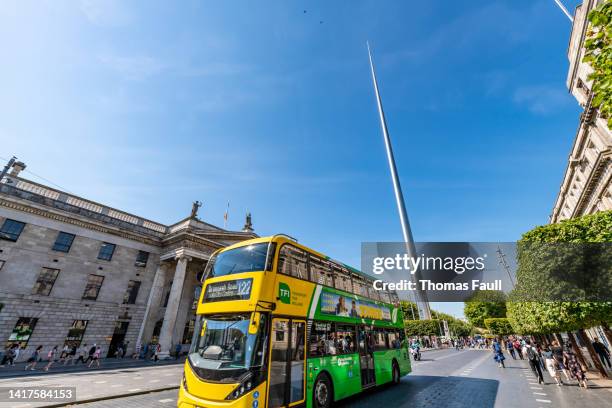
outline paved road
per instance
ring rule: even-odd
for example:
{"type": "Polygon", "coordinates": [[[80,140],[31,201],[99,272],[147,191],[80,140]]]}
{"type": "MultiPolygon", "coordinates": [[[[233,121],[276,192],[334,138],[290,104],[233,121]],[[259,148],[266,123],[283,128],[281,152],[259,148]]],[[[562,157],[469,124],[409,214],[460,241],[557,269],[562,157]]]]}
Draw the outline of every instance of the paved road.
{"type": "MultiPolygon", "coordinates": [[[[392,402],[392,407],[447,408],[472,408],[476,406],[486,408],[522,408],[557,407],[565,408],[612,407],[612,385],[605,387],[592,385],[591,389],[585,390],[573,385],[557,387],[545,372],[545,384],[539,386],[525,361],[507,359],[506,369],[499,369],[492,359],[490,351],[470,350],[437,350],[424,353],[422,361],[413,363],[413,373],[403,378],[399,385],[383,387],[349,399],[338,404],[339,408],[357,407],[362,408],[388,406],[392,402]]],[[[91,373],[90,382],[95,389],[96,381],[108,381],[99,387],[117,386],[119,390],[139,388],[133,382],[142,384],[141,390],[153,389],[156,383],[149,382],[160,378],[164,384],[177,384],[180,377],[180,368],[176,367],[159,367],[128,370],[135,372],[123,373],[119,370],[106,373],[91,373]]],[[[168,390],[77,405],[78,408],[115,408],[119,407],[144,408],[175,407],[177,390],[168,390]]]]}

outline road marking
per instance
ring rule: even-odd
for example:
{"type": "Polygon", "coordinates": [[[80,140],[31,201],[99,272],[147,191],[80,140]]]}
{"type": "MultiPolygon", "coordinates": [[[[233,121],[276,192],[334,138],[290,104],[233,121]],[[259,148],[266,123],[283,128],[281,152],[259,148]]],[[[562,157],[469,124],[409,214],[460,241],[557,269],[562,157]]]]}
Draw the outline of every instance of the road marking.
{"type": "Polygon", "coordinates": [[[539,383],[531,383],[530,381],[529,385],[539,385],[539,383]]]}
{"type": "Polygon", "coordinates": [[[110,386],[114,388],[116,387],[120,387],[124,385],[122,384],[114,384],[110,386]]]}
{"type": "Polygon", "coordinates": [[[151,380],[148,382],[152,383],[156,383],[160,381],[159,379],[153,379],[155,380],[151,380]]]}
{"type": "Polygon", "coordinates": [[[546,393],[534,392],[532,393],[535,395],[540,395],[544,396],[548,395],[546,393]]]}
{"type": "Polygon", "coordinates": [[[103,384],[108,382],[104,380],[102,381],[96,381],[93,383],[98,384],[103,384]]]}
{"type": "Polygon", "coordinates": [[[171,402],[174,400],[169,398],[168,399],[164,399],[158,400],[158,402],[165,403],[171,402]]]}
{"type": "Polygon", "coordinates": [[[177,374],[175,373],[166,373],[168,374],[164,374],[164,376],[174,376],[177,374]]]}
{"type": "Polygon", "coordinates": [[[129,389],[128,392],[134,392],[142,390],[139,388],[134,388],[136,389],[129,389]]]}
{"type": "Polygon", "coordinates": [[[538,387],[530,387],[530,389],[538,390],[542,390],[544,388],[538,387]]]}
{"type": "Polygon", "coordinates": [[[536,399],[537,402],[547,403],[551,403],[551,400],[536,399]]]}

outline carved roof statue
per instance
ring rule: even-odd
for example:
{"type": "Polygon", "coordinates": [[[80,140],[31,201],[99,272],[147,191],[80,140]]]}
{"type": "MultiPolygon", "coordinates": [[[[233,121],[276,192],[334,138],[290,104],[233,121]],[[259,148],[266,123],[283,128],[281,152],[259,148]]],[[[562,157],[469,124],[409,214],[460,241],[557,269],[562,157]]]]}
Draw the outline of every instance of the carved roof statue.
{"type": "Polygon", "coordinates": [[[190,218],[193,219],[197,219],[198,211],[202,204],[200,201],[195,201],[194,203],[193,201],[192,208],[190,218]]]}

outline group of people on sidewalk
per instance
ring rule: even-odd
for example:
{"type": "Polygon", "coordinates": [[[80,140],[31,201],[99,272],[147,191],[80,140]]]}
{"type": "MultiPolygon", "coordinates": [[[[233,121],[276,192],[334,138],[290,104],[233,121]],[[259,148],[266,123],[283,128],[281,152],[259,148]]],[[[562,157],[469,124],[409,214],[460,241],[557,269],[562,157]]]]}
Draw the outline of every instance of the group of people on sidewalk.
{"type": "MultiPolygon", "coordinates": [[[[588,388],[586,374],[576,355],[568,344],[562,347],[559,341],[555,340],[549,345],[543,347],[539,344],[526,338],[511,337],[505,340],[505,347],[513,359],[528,360],[530,367],[540,384],[544,383],[543,371],[546,371],[559,387],[574,380],[576,381],[580,387],[588,388]],[[566,382],[565,384],[562,379],[562,373],[565,378],[566,382]]],[[[610,368],[610,350],[596,338],[592,344],[605,366],[604,360],[610,368]]],[[[502,344],[495,338],[492,346],[494,357],[500,368],[505,368],[503,348],[502,344]]]]}
{"type": "MultiPolygon", "coordinates": [[[[90,348],[86,343],[80,347],[66,344],[60,352],[59,346],[55,346],[46,353],[46,360],[44,360],[45,355],[42,345],[38,346],[27,359],[24,370],[35,370],[37,365],[43,361],[48,361],[43,370],[48,371],[56,362],[65,366],[69,364],[73,365],[79,362],[86,364],[90,367],[95,366],[100,368],[101,348],[99,345],[93,344],[90,348]]],[[[21,351],[20,345],[16,343],[8,348],[1,362],[0,367],[4,367],[8,363],[9,366],[14,366],[15,362],[18,358],[21,351]]]]}

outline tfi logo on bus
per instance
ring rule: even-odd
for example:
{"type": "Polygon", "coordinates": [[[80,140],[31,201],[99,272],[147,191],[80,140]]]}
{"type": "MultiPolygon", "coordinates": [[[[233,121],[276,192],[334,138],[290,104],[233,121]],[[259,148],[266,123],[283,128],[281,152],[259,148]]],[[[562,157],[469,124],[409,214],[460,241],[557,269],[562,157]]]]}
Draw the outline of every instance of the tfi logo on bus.
{"type": "Polygon", "coordinates": [[[278,293],[278,297],[281,302],[286,304],[290,304],[290,300],[291,294],[289,286],[285,283],[280,282],[279,285],[278,293]]]}

